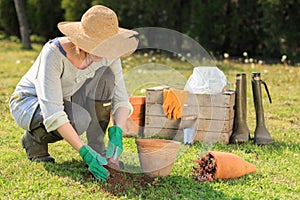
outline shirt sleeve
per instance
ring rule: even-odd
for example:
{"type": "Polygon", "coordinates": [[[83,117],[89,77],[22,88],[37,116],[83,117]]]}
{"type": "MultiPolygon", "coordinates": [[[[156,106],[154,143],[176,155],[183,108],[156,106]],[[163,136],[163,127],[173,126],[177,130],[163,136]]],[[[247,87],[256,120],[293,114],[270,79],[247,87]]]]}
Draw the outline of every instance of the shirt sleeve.
{"type": "Polygon", "coordinates": [[[133,108],[129,101],[124,79],[122,72],[122,68],[121,61],[120,59],[117,59],[109,66],[114,74],[115,76],[115,82],[114,93],[112,101],[112,114],[114,114],[119,107],[127,107],[129,110],[130,111],[129,116],[132,114],[133,110],[133,108]]]}
{"type": "Polygon", "coordinates": [[[47,48],[42,51],[40,59],[38,63],[36,76],[34,81],[36,89],[38,100],[44,120],[43,122],[47,131],[49,132],[55,130],[60,126],[69,121],[67,115],[64,111],[63,100],[63,96],[61,80],[61,75],[63,71],[63,62],[61,56],[55,49],[47,48]]]}

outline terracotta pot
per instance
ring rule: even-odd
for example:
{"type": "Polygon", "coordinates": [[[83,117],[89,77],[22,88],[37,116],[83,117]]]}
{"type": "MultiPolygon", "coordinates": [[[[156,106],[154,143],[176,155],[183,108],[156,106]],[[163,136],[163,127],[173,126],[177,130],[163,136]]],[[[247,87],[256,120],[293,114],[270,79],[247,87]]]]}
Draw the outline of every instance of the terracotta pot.
{"type": "Polygon", "coordinates": [[[143,133],[144,124],[145,120],[145,105],[146,97],[144,96],[133,96],[129,98],[129,100],[134,109],[132,114],[128,120],[127,121],[126,125],[126,129],[124,132],[124,136],[135,136],[139,133],[143,133]]]}
{"type": "Polygon", "coordinates": [[[132,114],[130,118],[131,119],[136,122],[137,122],[137,125],[144,125],[145,107],[145,103],[146,97],[144,96],[133,96],[129,98],[130,102],[134,109],[132,114]]]}
{"type": "Polygon", "coordinates": [[[169,140],[155,139],[137,139],[136,142],[139,155],[140,164],[142,169],[143,173],[151,177],[166,176],[168,176],[171,172],[177,153],[181,143],[176,141],[169,140]]]}
{"type": "Polygon", "coordinates": [[[246,161],[240,157],[234,154],[230,153],[220,152],[210,151],[207,153],[211,154],[214,158],[216,163],[216,172],[214,178],[218,179],[222,179],[237,178],[242,176],[256,171],[256,166],[246,161]]]}

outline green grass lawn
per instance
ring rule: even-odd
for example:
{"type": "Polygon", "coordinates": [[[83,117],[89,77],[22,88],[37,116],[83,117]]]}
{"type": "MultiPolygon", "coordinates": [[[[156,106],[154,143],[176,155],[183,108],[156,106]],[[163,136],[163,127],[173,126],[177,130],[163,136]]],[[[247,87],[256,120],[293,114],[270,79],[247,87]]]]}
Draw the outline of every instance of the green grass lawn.
{"type": "MultiPolygon", "coordinates": [[[[255,115],[250,80],[251,72],[261,72],[263,80],[268,84],[273,103],[269,103],[265,91],[263,90],[265,117],[267,127],[275,143],[269,146],[256,146],[250,141],[242,145],[208,144],[198,143],[184,150],[175,161],[172,172],[169,176],[155,179],[155,184],[150,184],[142,190],[137,190],[138,186],[129,188],[122,194],[113,193],[106,184],[102,184],[92,179],[87,180],[83,179],[86,169],[85,165],[77,152],[63,140],[49,145],[49,151],[56,160],[56,164],[30,163],[27,159],[25,152],[21,147],[20,138],[23,132],[14,122],[10,114],[8,106],[9,98],[15,86],[22,76],[29,68],[41,49],[41,45],[33,45],[34,50],[29,51],[21,50],[20,45],[8,41],[0,40],[0,110],[1,114],[0,143],[1,158],[0,163],[0,199],[137,199],[300,199],[300,174],[299,170],[300,156],[300,108],[299,104],[300,96],[300,68],[291,66],[277,65],[240,64],[231,62],[227,63],[221,62],[217,64],[227,77],[233,90],[235,74],[243,72],[247,73],[248,82],[247,101],[248,111],[247,115],[248,123],[252,138],[255,127],[255,115]],[[213,182],[196,182],[192,176],[194,160],[207,149],[233,153],[256,165],[257,172],[237,179],[227,180],[217,180],[213,182]]],[[[123,59],[126,83],[130,89],[129,94],[145,94],[144,88],[166,82],[180,87],[192,72],[193,67],[185,61],[171,57],[156,55],[141,55],[123,59]],[[169,74],[162,70],[166,66],[174,70],[169,74]],[[152,70],[142,71],[146,66],[142,64],[152,65],[152,70]],[[134,66],[144,66],[139,70],[134,66]]],[[[125,152],[135,151],[134,138],[124,138],[125,152]]]]}

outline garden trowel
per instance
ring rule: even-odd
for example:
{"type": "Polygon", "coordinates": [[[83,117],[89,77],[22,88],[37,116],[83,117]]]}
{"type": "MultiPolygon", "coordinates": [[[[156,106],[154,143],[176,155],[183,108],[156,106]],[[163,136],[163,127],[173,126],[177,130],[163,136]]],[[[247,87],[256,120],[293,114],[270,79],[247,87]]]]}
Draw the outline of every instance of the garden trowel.
{"type": "Polygon", "coordinates": [[[124,169],[124,165],[123,162],[119,161],[117,156],[119,151],[119,149],[117,145],[114,150],[114,152],[111,158],[108,158],[108,166],[111,168],[118,170],[124,169]]]}

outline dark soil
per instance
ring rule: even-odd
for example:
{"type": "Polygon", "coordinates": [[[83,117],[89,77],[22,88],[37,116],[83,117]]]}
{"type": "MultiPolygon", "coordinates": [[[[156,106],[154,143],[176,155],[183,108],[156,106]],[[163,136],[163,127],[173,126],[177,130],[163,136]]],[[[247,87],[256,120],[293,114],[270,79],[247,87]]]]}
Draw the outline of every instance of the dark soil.
{"type": "Polygon", "coordinates": [[[193,172],[193,176],[197,181],[202,182],[208,181],[211,182],[215,179],[214,178],[216,170],[216,165],[214,157],[209,153],[206,154],[206,155],[201,158],[200,158],[197,160],[194,161],[198,163],[198,165],[197,167],[193,167],[194,171],[193,172]]]}
{"type": "MultiPolygon", "coordinates": [[[[132,192],[132,188],[135,188],[135,192],[138,194],[139,191],[147,189],[147,187],[152,186],[150,185],[155,185],[156,181],[156,179],[145,175],[143,174],[131,173],[121,171],[105,166],[105,167],[109,172],[110,174],[106,182],[99,182],[100,185],[103,190],[115,196],[122,196],[127,193],[127,190],[131,190],[132,192]]],[[[84,180],[93,179],[94,179],[93,174],[92,176],[91,172],[87,171],[84,175],[84,180]]]]}

